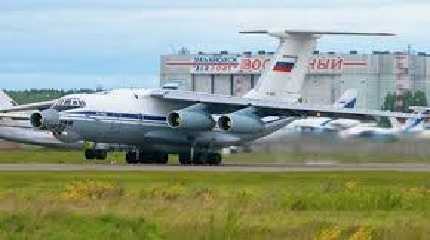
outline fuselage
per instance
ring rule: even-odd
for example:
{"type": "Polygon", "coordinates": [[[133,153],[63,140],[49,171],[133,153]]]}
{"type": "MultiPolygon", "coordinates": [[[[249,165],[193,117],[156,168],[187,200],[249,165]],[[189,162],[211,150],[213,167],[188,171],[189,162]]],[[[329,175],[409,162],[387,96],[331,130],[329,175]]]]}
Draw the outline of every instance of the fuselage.
{"type": "Polygon", "coordinates": [[[184,102],[164,101],[150,97],[151,90],[118,90],[100,94],[89,94],[68,96],[69,98],[78,99],[82,107],[62,111],[59,115],[60,124],[66,127],[63,131],[79,135],[82,140],[100,143],[111,143],[127,145],[145,149],[151,149],[168,152],[177,152],[192,146],[218,149],[251,141],[271,133],[286,125],[287,120],[280,120],[267,123],[265,129],[258,133],[235,133],[223,131],[216,128],[208,131],[194,131],[186,129],[180,129],[169,127],[166,119],[168,114],[172,111],[185,108],[192,104],[182,103],[184,102]]]}

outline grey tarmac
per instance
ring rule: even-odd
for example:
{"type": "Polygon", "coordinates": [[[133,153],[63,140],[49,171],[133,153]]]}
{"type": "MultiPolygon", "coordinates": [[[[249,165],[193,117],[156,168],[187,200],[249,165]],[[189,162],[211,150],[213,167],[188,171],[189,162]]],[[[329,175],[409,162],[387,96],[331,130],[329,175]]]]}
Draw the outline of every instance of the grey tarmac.
{"type": "Polygon", "coordinates": [[[201,172],[279,172],[321,172],[344,171],[387,171],[410,172],[430,172],[430,164],[400,163],[369,163],[357,164],[333,163],[329,162],[325,163],[310,162],[312,163],[294,164],[239,164],[227,163],[221,166],[191,166],[169,165],[138,165],[104,164],[87,163],[85,164],[0,164],[0,172],[27,171],[54,171],[62,172],[85,171],[111,171],[115,172],[132,171],[146,172],[157,171],[161,171],[174,172],[178,171],[201,172]]]}

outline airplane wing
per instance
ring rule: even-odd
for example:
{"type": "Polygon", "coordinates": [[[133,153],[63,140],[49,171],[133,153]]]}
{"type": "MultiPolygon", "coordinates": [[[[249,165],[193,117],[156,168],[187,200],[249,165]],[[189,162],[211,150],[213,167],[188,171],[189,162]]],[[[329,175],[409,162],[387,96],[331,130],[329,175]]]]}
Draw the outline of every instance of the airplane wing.
{"type": "Polygon", "coordinates": [[[42,131],[28,128],[24,127],[6,126],[0,126],[0,139],[17,143],[27,144],[46,147],[59,148],[64,148],[81,149],[83,144],[82,142],[72,143],[66,143],[62,142],[57,139],[48,131],[42,131]]]}
{"type": "Polygon", "coordinates": [[[408,118],[415,117],[416,114],[403,113],[374,110],[346,109],[337,109],[331,106],[319,106],[297,103],[291,103],[278,101],[254,99],[205,93],[186,91],[162,90],[155,90],[150,95],[155,98],[165,101],[185,102],[190,104],[197,103],[203,103],[209,107],[211,114],[218,114],[227,113],[249,107],[254,107],[261,115],[268,116],[279,115],[288,116],[307,117],[311,116],[320,117],[340,118],[366,120],[371,120],[380,117],[391,117],[408,118]]]}
{"type": "Polygon", "coordinates": [[[0,120],[6,118],[12,120],[29,120],[30,118],[30,113],[0,113],[0,120]]]}
{"type": "Polygon", "coordinates": [[[52,101],[48,101],[33,103],[23,105],[13,106],[5,108],[0,109],[0,113],[5,113],[16,112],[34,110],[44,110],[49,108],[57,101],[55,100],[50,100],[52,101]]]}

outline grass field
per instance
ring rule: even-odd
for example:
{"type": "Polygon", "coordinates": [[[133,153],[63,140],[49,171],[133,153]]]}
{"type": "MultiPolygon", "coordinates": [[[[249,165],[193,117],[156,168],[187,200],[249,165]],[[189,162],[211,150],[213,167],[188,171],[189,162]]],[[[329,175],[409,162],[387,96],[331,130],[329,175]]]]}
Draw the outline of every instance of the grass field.
{"type": "Polygon", "coordinates": [[[34,173],[9,172],[0,174],[0,239],[319,239],[428,239],[430,232],[430,173],[411,173],[405,174],[392,172],[298,173],[206,173],[186,172],[156,173],[79,172],[71,173],[42,172],[34,173]]]}

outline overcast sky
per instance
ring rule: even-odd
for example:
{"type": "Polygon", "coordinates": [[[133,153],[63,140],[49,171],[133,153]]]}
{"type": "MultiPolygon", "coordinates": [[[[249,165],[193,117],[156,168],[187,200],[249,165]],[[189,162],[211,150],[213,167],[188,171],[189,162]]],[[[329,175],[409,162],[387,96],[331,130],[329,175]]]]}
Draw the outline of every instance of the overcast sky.
{"type": "Polygon", "coordinates": [[[410,43],[416,51],[430,51],[430,19],[427,14],[430,10],[430,0],[336,0],[324,1],[310,0],[292,1],[270,0],[261,1],[253,0],[240,1],[228,0],[215,1],[187,0],[176,1],[168,0],[77,0],[69,1],[47,0],[8,0],[0,2],[0,88],[40,88],[51,87],[56,88],[93,87],[100,85],[107,87],[153,87],[158,85],[159,55],[174,52],[184,45],[192,51],[204,51],[227,50],[231,51],[258,50],[273,50],[276,46],[276,41],[263,36],[241,36],[236,32],[246,29],[275,29],[292,28],[324,30],[381,31],[398,33],[399,37],[389,38],[358,38],[332,37],[321,39],[319,48],[324,51],[333,51],[344,52],[352,49],[367,52],[374,50],[405,50],[410,43]]]}

